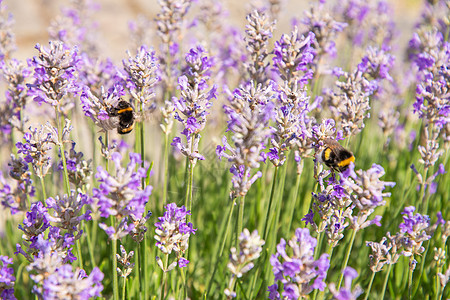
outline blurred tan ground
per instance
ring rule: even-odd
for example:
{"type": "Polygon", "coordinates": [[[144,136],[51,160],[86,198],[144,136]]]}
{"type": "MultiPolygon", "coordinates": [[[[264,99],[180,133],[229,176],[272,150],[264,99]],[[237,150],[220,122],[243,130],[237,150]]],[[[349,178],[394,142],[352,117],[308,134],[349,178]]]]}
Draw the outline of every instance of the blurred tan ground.
{"type": "MultiPolygon", "coordinates": [[[[128,27],[128,22],[141,14],[151,19],[155,17],[160,8],[156,0],[96,0],[101,9],[94,14],[99,25],[99,35],[102,41],[102,51],[105,56],[111,57],[117,63],[125,56],[125,52],[131,45],[128,27]]],[[[14,29],[19,50],[12,55],[20,60],[31,57],[37,53],[33,47],[36,43],[47,44],[48,40],[47,28],[54,17],[60,13],[60,8],[66,6],[71,2],[62,0],[3,0],[13,15],[15,20],[14,29]]],[[[397,17],[395,21],[402,31],[410,31],[417,18],[423,1],[415,0],[392,0],[388,3],[393,7],[397,17]]],[[[303,10],[307,9],[309,1],[302,0],[300,1],[285,1],[282,17],[278,21],[276,35],[288,31],[290,27],[290,20],[295,16],[302,16],[303,10]]],[[[223,5],[230,13],[229,21],[244,29],[245,14],[249,6],[250,1],[227,0],[229,1],[221,1],[223,5]]],[[[402,34],[399,38],[403,40],[411,37],[407,34],[402,34]]],[[[153,27],[148,30],[155,30],[153,27]]]]}

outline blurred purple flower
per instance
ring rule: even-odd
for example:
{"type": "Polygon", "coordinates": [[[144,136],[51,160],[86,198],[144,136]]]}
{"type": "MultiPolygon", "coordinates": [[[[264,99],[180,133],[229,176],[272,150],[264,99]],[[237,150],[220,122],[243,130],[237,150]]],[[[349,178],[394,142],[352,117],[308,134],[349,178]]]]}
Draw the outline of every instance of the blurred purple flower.
{"type": "Polygon", "coordinates": [[[354,290],[352,292],[352,282],[358,275],[357,271],[350,267],[346,267],[343,272],[344,276],[344,285],[337,291],[334,283],[330,284],[329,286],[330,292],[333,294],[334,298],[332,299],[341,300],[356,300],[363,292],[362,288],[360,286],[356,286],[354,290]]]}
{"type": "MultiPolygon", "coordinates": [[[[275,285],[279,280],[283,284],[284,290],[282,294],[283,299],[297,299],[305,296],[315,289],[324,290],[326,285],[323,281],[325,278],[330,265],[328,257],[328,254],[322,254],[318,260],[314,261],[314,251],[317,244],[317,240],[309,235],[309,229],[304,229],[298,228],[295,232],[295,236],[287,243],[283,238],[277,246],[277,253],[271,256],[270,261],[272,265],[275,278],[275,285]],[[286,249],[287,244],[292,249],[286,249]],[[291,256],[287,253],[292,253],[291,256]]],[[[272,297],[274,297],[269,299],[279,299],[279,295],[276,291],[273,285],[269,290],[272,297]]]]}
{"type": "Polygon", "coordinates": [[[15,296],[14,295],[14,286],[16,278],[15,279],[14,273],[14,269],[9,267],[8,266],[8,265],[13,263],[13,259],[6,256],[0,255],[0,295],[1,299],[10,300],[16,300],[15,296]]]}

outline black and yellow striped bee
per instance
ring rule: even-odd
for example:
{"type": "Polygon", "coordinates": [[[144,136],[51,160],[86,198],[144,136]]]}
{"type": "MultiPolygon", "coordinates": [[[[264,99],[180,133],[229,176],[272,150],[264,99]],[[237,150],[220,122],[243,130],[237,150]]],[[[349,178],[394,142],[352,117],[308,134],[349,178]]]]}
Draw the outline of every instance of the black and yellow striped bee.
{"type": "Polygon", "coordinates": [[[324,140],[324,148],[319,156],[324,164],[330,168],[339,172],[342,172],[346,170],[350,164],[350,163],[355,161],[355,157],[354,157],[352,152],[346,149],[336,141],[328,138],[324,140]]]}
{"type": "Polygon", "coordinates": [[[136,115],[133,107],[129,102],[124,100],[120,100],[116,106],[108,110],[109,118],[113,121],[118,133],[121,134],[126,134],[130,133],[133,129],[136,118],[136,115]]]}

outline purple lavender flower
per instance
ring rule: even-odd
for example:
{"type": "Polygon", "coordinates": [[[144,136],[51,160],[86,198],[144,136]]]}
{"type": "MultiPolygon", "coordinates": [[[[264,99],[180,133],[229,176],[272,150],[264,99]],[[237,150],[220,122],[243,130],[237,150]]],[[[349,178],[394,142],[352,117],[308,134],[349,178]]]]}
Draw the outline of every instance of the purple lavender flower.
{"type": "Polygon", "coordinates": [[[237,278],[241,278],[245,273],[251,270],[254,266],[253,261],[259,258],[262,251],[262,247],[265,243],[258,234],[257,230],[255,230],[250,234],[249,230],[245,228],[239,237],[239,251],[234,247],[231,248],[230,260],[227,267],[232,274],[228,286],[225,290],[225,294],[229,297],[236,297],[236,292],[234,292],[234,288],[237,278]]]}
{"type": "Polygon", "coordinates": [[[35,56],[32,60],[29,61],[29,66],[34,68],[34,82],[28,85],[28,96],[32,97],[34,101],[40,104],[44,102],[49,104],[67,113],[67,111],[73,104],[68,96],[70,94],[76,94],[81,91],[81,87],[75,75],[80,66],[80,58],[76,47],[71,49],[61,42],[55,41],[50,41],[48,50],[37,43],[36,48],[39,52],[39,56],[35,56]]]}
{"type": "Polygon", "coordinates": [[[14,286],[16,278],[15,279],[14,273],[14,269],[9,267],[8,266],[8,265],[13,263],[12,259],[7,257],[7,256],[0,255],[0,296],[3,299],[16,300],[15,296],[14,295],[14,286]]]}
{"type": "MultiPolygon", "coordinates": [[[[184,205],[179,207],[174,203],[170,203],[165,206],[166,211],[164,213],[163,217],[158,218],[159,222],[155,223],[155,239],[157,248],[165,254],[168,255],[175,251],[177,263],[180,268],[187,265],[188,261],[184,258],[182,256],[188,248],[189,244],[188,242],[191,234],[195,234],[196,229],[194,229],[192,223],[186,223],[186,216],[191,214],[190,211],[187,211],[184,205]]],[[[160,260],[158,260],[158,264],[164,272],[169,270],[165,269],[160,260]]]]}
{"type": "Polygon", "coordinates": [[[267,82],[269,75],[269,70],[268,70],[270,63],[265,61],[269,54],[268,47],[269,39],[272,38],[272,33],[275,26],[275,21],[271,21],[267,13],[254,10],[246,16],[248,24],[246,27],[246,36],[245,38],[247,51],[249,52],[249,60],[244,63],[245,73],[248,77],[248,81],[252,81],[256,84],[262,83],[263,84],[267,82]]]}
{"type": "Polygon", "coordinates": [[[11,210],[11,214],[15,214],[20,211],[24,212],[28,210],[28,199],[35,196],[35,188],[31,179],[31,173],[28,168],[28,164],[22,157],[15,158],[15,156],[11,154],[11,162],[8,164],[10,168],[9,175],[18,183],[14,185],[6,180],[3,176],[3,174],[0,170],[0,182],[1,186],[0,191],[1,204],[11,210]]]}
{"type": "Polygon", "coordinates": [[[102,289],[101,281],[103,278],[103,273],[96,267],[88,277],[83,269],[79,269],[73,273],[72,266],[68,264],[63,264],[61,253],[58,249],[57,244],[53,239],[45,240],[42,234],[38,236],[36,243],[37,255],[33,257],[31,264],[26,269],[33,274],[29,276],[36,284],[33,288],[33,292],[42,298],[49,299],[77,298],[84,299],[88,299],[92,297],[99,296],[102,289]]]}
{"type": "Polygon", "coordinates": [[[0,59],[2,60],[10,58],[11,54],[16,48],[15,40],[15,36],[12,29],[14,23],[14,19],[12,14],[7,12],[7,6],[0,2],[0,22],[1,26],[0,53],[0,59]]]}
{"type": "Polygon", "coordinates": [[[16,128],[21,132],[25,132],[25,125],[28,120],[28,117],[20,111],[25,109],[27,98],[27,89],[25,83],[31,73],[30,69],[22,62],[15,59],[8,60],[10,61],[0,60],[0,66],[1,72],[5,80],[8,84],[8,88],[5,93],[6,103],[0,110],[2,110],[2,114],[0,118],[1,122],[0,124],[3,134],[9,134],[11,127],[16,128]]]}
{"type": "Polygon", "coordinates": [[[126,75],[119,72],[119,74],[126,82],[127,89],[129,90],[131,97],[134,101],[134,103],[139,104],[139,110],[142,111],[150,110],[154,109],[155,104],[152,102],[155,96],[154,87],[159,80],[156,76],[157,69],[155,53],[154,51],[149,51],[145,46],[141,46],[138,51],[135,57],[131,57],[131,52],[127,51],[128,59],[122,61],[126,75]]]}
{"type": "Polygon", "coordinates": [[[94,268],[88,277],[83,269],[78,269],[74,272],[71,265],[66,264],[56,269],[55,272],[47,276],[42,285],[43,294],[42,294],[45,299],[71,299],[75,298],[84,299],[90,299],[94,297],[99,297],[100,293],[103,289],[101,282],[103,279],[104,275],[97,266],[94,268]]]}
{"type": "Polygon", "coordinates": [[[287,81],[289,84],[296,82],[301,87],[308,83],[308,80],[312,79],[313,75],[313,71],[308,65],[312,63],[316,53],[312,46],[312,42],[314,39],[314,34],[310,31],[307,36],[300,36],[296,27],[290,35],[283,34],[279,41],[275,42],[273,53],[274,55],[273,62],[274,70],[280,77],[283,81],[287,81]]]}
{"type": "MultiPolygon", "coordinates": [[[[284,299],[297,299],[305,296],[315,289],[324,290],[326,285],[323,281],[325,278],[330,265],[328,257],[328,254],[322,254],[318,260],[314,261],[314,251],[317,244],[317,240],[309,235],[309,229],[297,228],[295,235],[287,244],[283,238],[277,246],[277,253],[271,256],[270,261],[273,267],[273,271],[275,276],[275,283],[278,287],[282,287],[276,283],[281,282],[283,286],[283,290],[281,294],[284,299]],[[287,246],[293,249],[286,249],[287,246]],[[291,256],[287,253],[293,253],[291,256]]],[[[275,290],[275,286],[271,286],[270,291],[271,299],[280,299],[279,294],[275,290]]]]}
{"type": "Polygon", "coordinates": [[[356,300],[363,292],[362,288],[360,286],[356,286],[354,290],[352,292],[352,282],[358,275],[357,271],[350,267],[346,267],[343,272],[344,276],[344,286],[339,289],[341,290],[337,291],[335,286],[333,282],[329,286],[330,292],[333,294],[334,298],[332,299],[341,300],[356,300]]]}
{"type": "Polygon", "coordinates": [[[331,14],[326,11],[325,6],[320,2],[317,6],[312,6],[310,10],[304,12],[305,16],[302,20],[302,24],[306,27],[306,31],[311,31],[314,35],[313,46],[316,53],[315,59],[316,71],[318,71],[317,67],[323,55],[327,54],[334,58],[336,55],[335,39],[338,33],[343,31],[347,24],[335,20],[331,14]]]}
{"type": "Polygon", "coordinates": [[[176,67],[179,63],[179,54],[180,32],[185,24],[185,16],[189,10],[191,2],[186,0],[162,0],[158,2],[162,9],[157,15],[156,19],[157,29],[157,34],[162,40],[159,59],[161,73],[160,77],[167,91],[173,92],[175,78],[180,74],[176,67]]]}
{"type": "Polygon", "coordinates": [[[271,87],[262,88],[260,84],[256,89],[252,89],[248,92],[245,88],[241,88],[234,93],[234,97],[230,102],[229,106],[224,106],[224,110],[228,117],[228,129],[233,133],[232,140],[234,144],[234,148],[229,144],[225,135],[222,139],[223,146],[218,145],[216,151],[219,158],[225,157],[232,165],[230,171],[233,175],[232,181],[233,185],[233,197],[246,195],[250,187],[263,173],[257,172],[251,175],[252,169],[259,168],[261,157],[261,153],[265,146],[265,144],[272,131],[268,126],[268,123],[273,114],[274,103],[269,101],[271,96],[271,87]]]}
{"type": "Polygon", "coordinates": [[[54,223],[56,227],[67,230],[67,232],[72,234],[77,233],[81,234],[80,225],[82,220],[88,221],[92,219],[90,215],[92,211],[88,210],[84,213],[82,213],[83,206],[91,202],[87,195],[80,193],[76,194],[73,190],[70,195],[64,195],[61,197],[57,196],[54,198],[50,198],[46,199],[47,209],[52,209],[53,213],[47,213],[47,220],[54,223]]]}
{"type": "MultiPolygon", "coordinates": [[[[65,154],[69,181],[77,187],[77,191],[81,191],[83,187],[85,187],[89,184],[92,173],[92,166],[91,168],[92,159],[87,160],[87,161],[83,159],[84,154],[81,152],[75,152],[75,142],[73,142],[72,147],[68,154],[65,150],[65,154]]],[[[62,171],[63,165],[61,161],[58,167],[62,171]]]]}
{"type": "Polygon", "coordinates": [[[92,94],[97,98],[101,98],[104,90],[108,91],[113,89],[117,81],[118,81],[117,68],[114,64],[109,58],[103,59],[97,58],[93,58],[89,56],[85,53],[81,53],[81,59],[82,61],[81,68],[78,73],[79,73],[79,78],[83,85],[87,86],[92,94]]]}
{"type": "Polygon", "coordinates": [[[217,86],[215,85],[209,89],[208,82],[211,73],[212,61],[208,56],[205,49],[199,45],[189,51],[186,55],[185,59],[187,66],[183,71],[183,75],[178,78],[178,81],[181,97],[174,100],[174,105],[178,111],[175,114],[175,118],[184,125],[184,129],[181,133],[186,136],[186,144],[182,143],[180,138],[176,137],[173,141],[172,145],[179,149],[183,155],[187,156],[191,163],[195,164],[198,159],[204,160],[204,157],[198,153],[198,143],[200,139],[200,132],[205,128],[206,122],[206,118],[209,113],[209,109],[212,105],[211,100],[216,97],[217,86]]]}
{"type": "Polygon", "coordinates": [[[381,216],[376,216],[373,220],[369,221],[367,219],[369,215],[373,213],[376,207],[385,205],[386,201],[382,198],[390,196],[390,193],[383,193],[384,189],[388,186],[392,187],[395,186],[395,182],[389,182],[381,181],[380,178],[385,174],[384,170],[381,166],[374,164],[368,171],[359,170],[354,173],[354,164],[351,164],[347,170],[343,174],[342,182],[350,195],[350,198],[355,206],[358,210],[357,216],[349,216],[352,227],[357,231],[373,224],[380,226],[381,216]]]}
{"type": "Polygon", "coordinates": [[[139,167],[136,172],[136,167],[141,165],[141,159],[139,154],[133,153],[129,155],[130,161],[126,167],[121,166],[122,155],[116,152],[111,155],[111,159],[115,165],[115,174],[110,174],[100,166],[97,169],[96,179],[100,182],[99,188],[93,189],[93,197],[100,210],[102,217],[106,218],[111,215],[116,217],[127,216],[132,214],[139,219],[144,213],[145,207],[152,190],[152,186],[146,186],[144,190],[140,190],[141,184],[141,180],[146,177],[146,168],[139,167]]]}
{"type": "Polygon", "coordinates": [[[117,260],[119,263],[123,268],[123,270],[118,267],[117,271],[120,277],[127,278],[131,273],[135,265],[134,263],[131,263],[131,259],[134,255],[134,251],[131,251],[127,254],[125,249],[123,245],[120,245],[120,249],[121,255],[117,253],[116,256],[117,260]]]}
{"type": "Polygon", "coordinates": [[[51,21],[48,31],[51,40],[58,40],[68,45],[73,46],[78,45],[83,53],[89,53],[94,55],[98,55],[98,38],[96,37],[98,30],[98,25],[94,13],[99,10],[98,4],[93,1],[83,1],[81,2],[74,2],[65,7],[61,10],[61,14],[51,21]]]}
{"type": "Polygon", "coordinates": [[[351,165],[345,174],[349,176],[343,178],[343,182],[346,187],[350,188],[350,192],[352,193],[352,200],[358,209],[364,212],[379,206],[385,205],[386,201],[383,200],[383,197],[389,197],[391,193],[383,193],[383,191],[387,186],[391,187],[395,186],[395,182],[386,182],[378,180],[385,174],[383,167],[373,164],[371,168],[366,171],[359,170],[354,173],[354,166],[352,163],[351,165]]]}
{"type": "Polygon", "coordinates": [[[426,215],[422,215],[418,213],[414,215],[415,208],[414,206],[405,207],[403,213],[403,223],[399,224],[400,231],[407,234],[409,240],[407,250],[411,254],[409,255],[422,253],[426,249],[420,245],[425,241],[431,238],[431,237],[427,232],[430,226],[430,218],[426,215]]]}

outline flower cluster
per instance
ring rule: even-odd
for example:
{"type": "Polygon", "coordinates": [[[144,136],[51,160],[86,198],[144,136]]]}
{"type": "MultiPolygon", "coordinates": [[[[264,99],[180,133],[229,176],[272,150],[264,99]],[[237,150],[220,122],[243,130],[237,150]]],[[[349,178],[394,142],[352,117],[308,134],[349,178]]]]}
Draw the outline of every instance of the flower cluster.
{"type": "Polygon", "coordinates": [[[56,227],[66,230],[71,234],[78,233],[78,235],[75,239],[79,238],[82,232],[80,229],[80,225],[83,220],[87,221],[91,220],[91,211],[82,212],[83,206],[91,202],[87,195],[80,193],[76,194],[73,190],[70,195],[64,195],[61,197],[57,196],[54,198],[51,197],[45,200],[47,209],[53,209],[53,213],[47,213],[46,218],[49,221],[54,223],[56,227]]]}
{"type": "Polygon", "coordinates": [[[135,265],[135,264],[130,262],[132,257],[134,256],[134,251],[130,251],[127,255],[125,248],[121,244],[120,247],[121,255],[117,254],[116,253],[116,258],[121,266],[123,267],[123,270],[119,268],[117,268],[117,273],[118,271],[119,276],[126,278],[130,275],[135,265]]]}
{"type": "Polygon", "coordinates": [[[263,174],[259,171],[251,176],[252,169],[258,169],[262,160],[261,153],[264,148],[268,138],[271,134],[272,130],[268,128],[268,123],[273,114],[274,105],[270,100],[272,91],[270,87],[263,88],[261,84],[256,87],[248,90],[242,87],[234,93],[234,97],[230,101],[229,106],[225,105],[224,110],[228,117],[228,130],[233,133],[232,139],[234,147],[229,144],[225,135],[222,139],[223,146],[218,145],[216,151],[219,158],[225,157],[232,165],[230,171],[233,175],[232,181],[233,185],[232,197],[241,196],[245,196],[253,183],[263,174]],[[226,153],[228,150],[230,154],[226,153]]]}
{"type": "MultiPolygon", "coordinates": [[[[100,184],[98,188],[93,189],[93,197],[100,212],[101,217],[107,218],[113,216],[118,219],[131,215],[138,219],[144,215],[145,207],[152,190],[152,186],[148,185],[142,190],[141,185],[142,179],[147,177],[147,168],[138,167],[142,162],[139,154],[134,153],[130,153],[129,157],[130,161],[126,167],[121,167],[122,154],[115,152],[111,155],[111,159],[115,166],[115,173],[108,172],[100,166],[97,169],[96,178],[100,184]]],[[[117,239],[127,234],[134,228],[133,224],[128,227],[125,223],[125,217],[118,227],[114,228],[108,227],[102,223],[101,227],[106,230],[111,239],[117,239]],[[122,226],[127,226],[124,231],[122,226]]]]}
{"type": "Polygon", "coordinates": [[[280,77],[282,81],[287,81],[289,85],[295,82],[299,84],[301,87],[307,84],[309,80],[313,78],[313,72],[310,66],[314,59],[315,54],[316,54],[312,44],[315,38],[313,33],[309,32],[307,36],[300,35],[296,26],[290,35],[284,34],[281,36],[280,40],[275,42],[273,53],[274,54],[273,61],[273,68],[276,74],[280,77]]]}
{"type": "Polygon", "coordinates": [[[14,269],[9,267],[8,268],[8,264],[12,264],[13,260],[12,259],[7,257],[7,256],[0,255],[1,268],[0,269],[0,297],[3,299],[16,300],[15,296],[14,295],[14,284],[15,284],[14,269]]]}
{"type": "Polygon", "coordinates": [[[246,36],[245,38],[247,51],[249,52],[249,61],[244,63],[244,67],[248,76],[248,80],[253,82],[255,84],[265,84],[268,80],[268,74],[269,72],[268,67],[270,63],[265,61],[269,54],[268,47],[269,39],[272,38],[272,34],[275,26],[275,21],[271,21],[269,17],[266,13],[254,10],[246,16],[248,24],[246,27],[246,36]]]}
{"type": "Polygon", "coordinates": [[[354,164],[351,164],[345,173],[342,180],[350,195],[353,204],[358,210],[357,215],[350,217],[350,221],[354,230],[359,230],[371,225],[374,224],[381,227],[380,221],[382,216],[376,216],[373,220],[369,221],[367,219],[374,211],[376,207],[385,205],[386,201],[382,199],[391,195],[390,193],[382,193],[387,186],[394,187],[396,182],[389,182],[381,181],[380,179],[385,173],[383,168],[379,165],[373,164],[371,168],[366,171],[360,170],[354,172],[354,164]]]}
{"type": "MultiPolygon", "coordinates": [[[[65,152],[66,161],[69,180],[78,190],[82,190],[83,187],[88,188],[90,180],[92,173],[92,159],[87,160],[87,161],[83,159],[84,154],[81,152],[75,152],[75,142],[73,142],[72,147],[69,152],[65,152]]],[[[59,169],[63,169],[62,161],[59,165],[59,169]]]]}
{"type": "Polygon", "coordinates": [[[317,240],[310,236],[309,229],[298,228],[295,232],[295,236],[287,243],[283,238],[277,246],[277,253],[273,255],[270,260],[272,265],[275,278],[275,284],[269,286],[269,299],[297,299],[307,295],[316,289],[323,291],[326,285],[323,280],[325,279],[330,263],[328,258],[328,254],[322,254],[318,260],[314,260],[314,251],[317,244],[317,240]],[[283,290],[280,297],[279,289],[283,290]],[[287,253],[292,253],[291,256],[287,253]]]}
{"type": "Polygon", "coordinates": [[[345,31],[349,40],[352,41],[353,46],[376,45],[385,45],[391,42],[395,35],[394,17],[390,8],[386,0],[371,0],[367,1],[363,0],[346,0],[342,1],[339,1],[334,10],[348,25],[345,31]]]}
{"type": "Polygon", "coordinates": [[[128,59],[122,61],[126,75],[119,72],[120,76],[126,81],[126,85],[135,104],[139,104],[139,110],[144,111],[154,109],[155,104],[152,103],[155,96],[154,87],[158,81],[158,79],[155,74],[157,73],[156,59],[154,51],[149,51],[145,46],[141,46],[138,51],[135,57],[131,57],[131,52],[127,51],[128,59]]]}
{"type": "Polygon", "coordinates": [[[187,66],[178,80],[181,97],[177,99],[174,97],[174,104],[177,110],[174,117],[185,127],[181,133],[186,136],[186,144],[183,144],[180,137],[175,137],[171,145],[180,150],[182,154],[189,158],[190,162],[195,164],[197,160],[205,160],[198,150],[198,145],[200,138],[200,132],[205,128],[208,111],[212,104],[211,100],[216,97],[217,86],[215,85],[209,89],[208,82],[210,75],[210,69],[212,65],[212,60],[208,57],[205,49],[200,45],[191,49],[185,58],[187,66]]]}
{"type": "Polygon", "coordinates": [[[78,94],[81,90],[81,86],[75,75],[80,66],[81,60],[76,47],[70,48],[63,43],[58,41],[50,41],[48,49],[38,44],[34,47],[38,50],[39,55],[34,57],[30,62],[30,66],[34,68],[34,74],[33,72],[34,82],[28,85],[28,96],[32,97],[34,101],[40,104],[44,102],[49,104],[66,114],[74,105],[73,101],[66,95],[73,94],[78,94]]]}
{"type": "Polygon", "coordinates": [[[306,224],[310,224],[317,233],[325,231],[328,239],[328,243],[333,247],[336,247],[338,243],[344,236],[343,231],[348,227],[349,223],[347,217],[352,215],[353,209],[352,202],[348,193],[344,186],[335,181],[334,177],[330,177],[327,187],[321,186],[321,193],[313,193],[314,202],[312,204],[313,209],[302,219],[306,224]],[[318,225],[314,220],[314,216],[316,213],[320,222],[318,225]]]}
{"type": "Polygon", "coordinates": [[[9,176],[18,183],[14,186],[7,182],[2,173],[0,173],[0,182],[2,186],[0,189],[0,198],[2,199],[1,204],[5,207],[11,209],[11,214],[15,214],[20,211],[24,212],[28,210],[28,199],[35,196],[35,190],[27,162],[21,157],[16,158],[14,155],[11,155],[11,162],[9,163],[10,169],[9,176]]]}
{"type": "Polygon", "coordinates": [[[167,272],[173,269],[177,264],[181,268],[186,266],[189,262],[187,259],[183,258],[183,255],[188,248],[189,244],[188,242],[191,234],[195,234],[196,229],[194,229],[192,223],[186,223],[186,216],[190,215],[190,211],[187,211],[184,205],[179,207],[174,203],[170,203],[165,206],[166,211],[164,213],[163,217],[158,218],[159,222],[155,223],[156,228],[155,231],[156,235],[154,236],[157,248],[166,255],[168,255],[175,251],[176,256],[176,260],[168,266],[163,266],[161,260],[157,257],[158,264],[163,271],[167,272]]]}
{"type": "Polygon", "coordinates": [[[7,13],[7,6],[0,2],[0,59],[2,60],[10,58],[11,54],[16,48],[15,40],[15,36],[12,29],[14,23],[14,19],[12,15],[7,13]]]}
{"type": "Polygon", "coordinates": [[[52,20],[48,29],[49,35],[51,40],[58,40],[68,45],[73,46],[77,45],[83,53],[97,54],[98,50],[98,39],[96,35],[98,24],[94,21],[95,19],[94,15],[99,7],[94,1],[89,0],[85,1],[73,1],[68,6],[61,9],[61,13],[52,20]]]}
{"type": "Polygon", "coordinates": [[[179,62],[178,58],[179,50],[179,37],[182,36],[180,32],[184,26],[185,20],[185,16],[189,10],[192,1],[184,0],[159,0],[158,2],[161,7],[161,11],[156,15],[157,33],[162,41],[159,59],[161,75],[161,79],[167,91],[173,92],[173,83],[179,72],[176,67],[179,62]]]}
{"type": "Polygon", "coordinates": [[[370,47],[366,50],[366,55],[363,57],[361,62],[351,73],[345,72],[338,68],[333,69],[333,74],[341,79],[335,83],[338,91],[334,91],[330,89],[324,89],[324,101],[327,103],[333,117],[338,123],[338,127],[343,130],[345,137],[356,135],[365,127],[364,120],[370,116],[370,96],[375,94],[380,89],[380,83],[383,79],[388,80],[393,80],[388,72],[393,64],[393,57],[388,53],[383,50],[370,47]]]}
{"type": "Polygon", "coordinates": [[[8,88],[5,94],[6,101],[0,111],[2,112],[0,115],[0,128],[3,135],[10,135],[12,127],[17,129],[23,133],[25,130],[25,125],[28,120],[28,117],[22,113],[25,109],[27,98],[27,94],[26,81],[31,74],[30,69],[22,62],[16,59],[12,59],[8,61],[2,60],[0,62],[0,67],[3,77],[8,84],[8,88]]]}
{"type": "Polygon", "coordinates": [[[388,231],[387,237],[383,237],[379,243],[369,241],[365,244],[371,248],[372,254],[369,256],[370,260],[370,267],[373,272],[380,272],[385,264],[395,264],[399,259],[402,256],[410,257],[410,269],[414,270],[416,262],[413,255],[421,255],[425,249],[422,245],[424,241],[429,240],[440,221],[438,215],[438,223],[433,226],[430,223],[430,219],[428,215],[415,214],[414,216],[415,207],[411,206],[405,208],[403,212],[403,222],[399,226],[399,232],[392,236],[388,231]]]}
{"type": "Polygon", "coordinates": [[[28,271],[35,274],[30,275],[31,279],[37,284],[33,287],[33,292],[42,298],[49,299],[71,299],[76,298],[87,299],[93,297],[98,297],[103,289],[101,281],[105,275],[96,266],[88,277],[83,269],[77,269],[74,273],[72,265],[67,264],[63,264],[61,257],[59,252],[54,250],[55,246],[55,242],[51,240],[47,240],[43,239],[42,235],[39,235],[36,244],[37,253],[32,262],[27,268],[28,271]]]}
{"type": "Polygon", "coordinates": [[[305,12],[305,16],[302,20],[303,25],[306,27],[306,31],[310,31],[314,34],[313,47],[316,53],[315,60],[316,72],[320,70],[316,69],[320,64],[321,58],[326,54],[334,58],[336,55],[336,45],[334,40],[339,32],[342,32],[347,25],[346,23],[336,21],[330,13],[326,11],[324,4],[322,2],[315,6],[312,6],[310,10],[305,12]]]}
{"type": "Polygon", "coordinates": [[[231,271],[232,275],[228,286],[225,291],[225,294],[229,297],[235,298],[236,294],[234,291],[234,286],[237,278],[241,278],[243,275],[254,267],[254,263],[251,261],[258,259],[262,251],[262,247],[265,243],[258,234],[257,230],[255,230],[250,234],[249,230],[245,228],[239,237],[239,251],[234,247],[231,248],[230,260],[228,264],[227,263],[227,268],[231,271]]]}
{"type": "Polygon", "coordinates": [[[352,292],[352,282],[358,275],[357,271],[350,267],[346,267],[343,272],[344,278],[344,285],[338,292],[334,283],[331,283],[329,286],[330,292],[333,294],[334,298],[332,299],[341,300],[356,300],[363,292],[362,288],[360,286],[356,286],[354,290],[352,292]]]}

